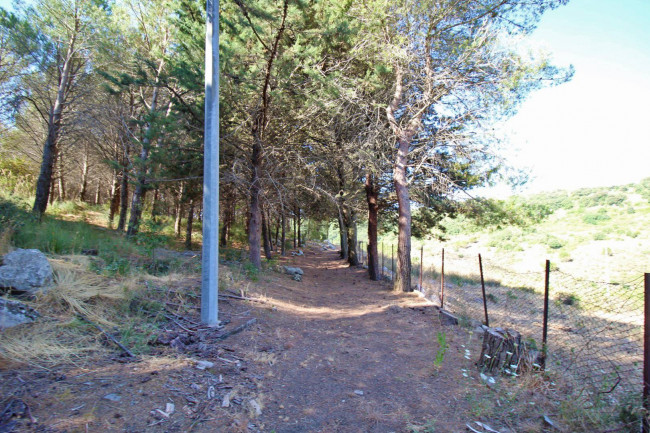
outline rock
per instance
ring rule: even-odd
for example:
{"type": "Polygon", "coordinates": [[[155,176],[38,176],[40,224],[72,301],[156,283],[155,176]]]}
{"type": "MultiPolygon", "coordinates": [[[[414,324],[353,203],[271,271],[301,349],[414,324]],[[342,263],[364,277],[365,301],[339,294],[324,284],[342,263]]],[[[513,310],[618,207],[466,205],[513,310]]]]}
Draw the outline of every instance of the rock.
{"type": "Polygon", "coordinates": [[[298,267],[294,267],[284,266],[283,268],[285,272],[286,273],[290,275],[294,275],[296,274],[303,275],[304,273],[302,269],[298,267]]]}
{"type": "Polygon", "coordinates": [[[209,361],[202,360],[198,360],[200,361],[197,361],[196,368],[200,370],[205,370],[214,367],[214,363],[209,361]]]}
{"type": "Polygon", "coordinates": [[[365,393],[361,390],[354,390],[354,394],[361,396],[365,395],[363,394],[365,393]]]}
{"type": "Polygon", "coordinates": [[[53,281],[53,271],[47,259],[43,253],[35,249],[18,249],[4,256],[0,270],[0,287],[11,289],[33,295],[42,290],[46,290],[53,281]]]}
{"type": "Polygon", "coordinates": [[[261,416],[262,414],[262,410],[260,404],[254,399],[252,399],[248,402],[256,417],[257,416],[261,416]]]}
{"type": "Polygon", "coordinates": [[[298,251],[292,251],[291,254],[293,256],[304,256],[304,252],[302,250],[298,249],[298,251]]]}
{"type": "Polygon", "coordinates": [[[302,281],[302,275],[298,274],[294,274],[292,278],[294,280],[300,282],[302,281]]]}
{"type": "Polygon", "coordinates": [[[98,256],[98,254],[99,254],[97,249],[85,249],[81,251],[82,256],[83,255],[94,256],[98,256]]]}
{"type": "Polygon", "coordinates": [[[120,395],[113,393],[112,393],[103,397],[103,399],[110,400],[108,401],[118,402],[120,401],[122,397],[120,395]]]}
{"type": "Polygon", "coordinates": [[[441,309],[440,311],[439,309],[439,315],[441,322],[442,325],[458,325],[459,323],[459,319],[446,310],[441,309]]]}
{"type": "Polygon", "coordinates": [[[16,301],[12,301],[0,298],[0,329],[10,328],[21,324],[34,322],[40,315],[36,310],[22,303],[16,301]]]}

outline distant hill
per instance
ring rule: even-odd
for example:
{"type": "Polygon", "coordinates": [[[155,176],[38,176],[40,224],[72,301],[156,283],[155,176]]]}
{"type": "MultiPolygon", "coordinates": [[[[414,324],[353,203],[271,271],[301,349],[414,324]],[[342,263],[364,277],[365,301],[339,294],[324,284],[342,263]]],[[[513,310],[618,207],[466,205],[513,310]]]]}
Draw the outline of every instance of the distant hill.
{"type": "Polygon", "coordinates": [[[539,268],[545,259],[550,259],[556,267],[576,276],[608,282],[622,282],[650,271],[650,177],[636,184],[597,188],[585,188],[573,191],[560,191],[513,197],[505,201],[491,201],[494,206],[498,205],[498,212],[489,218],[485,215],[489,210],[475,218],[462,216],[456,219],[444,221],[445,247],[462,253],[481,252],[504,266],[522,270],[539,268]]]}

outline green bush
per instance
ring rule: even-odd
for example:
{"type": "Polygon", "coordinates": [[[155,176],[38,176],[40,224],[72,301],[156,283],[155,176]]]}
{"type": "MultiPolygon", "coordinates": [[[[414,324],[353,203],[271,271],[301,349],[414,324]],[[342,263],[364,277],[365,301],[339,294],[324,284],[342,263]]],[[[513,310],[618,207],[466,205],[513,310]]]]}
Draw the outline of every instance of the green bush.
{"type": "Polygon", "coordinates": [[[601,209],[597,212],[593,213],[588,213],[583,216],[583,221],[588,224],[597,225],[604,221],[610,220],[611,218],[607,213],[606,209],[601,209]]]}

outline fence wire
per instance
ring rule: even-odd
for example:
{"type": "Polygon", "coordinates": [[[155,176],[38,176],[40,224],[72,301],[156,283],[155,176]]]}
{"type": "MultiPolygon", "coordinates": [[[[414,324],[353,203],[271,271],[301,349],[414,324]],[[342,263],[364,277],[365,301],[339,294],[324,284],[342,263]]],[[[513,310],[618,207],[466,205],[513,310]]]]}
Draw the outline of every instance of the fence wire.
{"type": "MultiPolygon", "coordinates": [[[[624,283],[592,281],[570,275],[552,267],[549,280],[549,301],[546,369],[568,374],[587,390],[594,393],[606,394],[618,399],[629,393],[640,394],[642,390],[644,302],[643,276],[624,283]]],[[[518,331],[531,349],[542,350],[545,275],[544,260],[540,260],[539,271],[511,269],[483,256],[483,265],[489,325],[518,331]]],[[[478,256],[444,250],[444,292],[441,288],[442,251],[433,254],[425,252],[424,258],[422,291],[427,298],[475,326],[485,322],[478,256]]],[[[391,261],[391,245],[384,245],[384,276],[392,280],[396,250],[391,261]]],[[[420,252],[418,248],[413,254],[413,284],[419,284],[420,252]]]]}

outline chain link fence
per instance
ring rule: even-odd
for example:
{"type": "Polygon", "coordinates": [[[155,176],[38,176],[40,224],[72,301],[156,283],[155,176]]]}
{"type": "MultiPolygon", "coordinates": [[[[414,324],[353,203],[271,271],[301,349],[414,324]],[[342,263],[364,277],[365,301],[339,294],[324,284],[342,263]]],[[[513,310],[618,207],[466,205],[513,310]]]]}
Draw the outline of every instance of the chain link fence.
{"type": "MultiPolygon", "coordinates": [[[[644,281],[643,274],[631,281],[618,283],[594,281],[576,277],[551,266],[549,280],[546,369],[569,374],[590,393],[606,394],[617,399],[629,393],[640,395],[643,387],[644,281]]],[[[485,297],[483,295],[478,255],[469,255],[447,250],[431,253],[418,248],[413,251],[413,270],[412,281],[425,296],[470,325],[477,326],[486,322],[485,309],[490,326],[518,331],[531,349],[541,350],[544,326],[544,298],[545,276],[544,260],[540,260],[539,271],[518,271],[483,256],[482,261],[485,297]],[[418,286],[422,271],[422,287],[418,286]]],[[[384,245],[380,258],[385,278],[392,279],[396,268],[396,246],[384,245]]]]}

